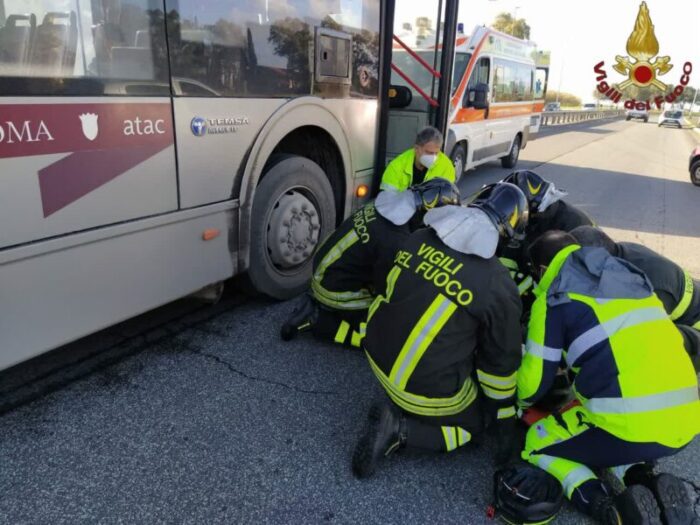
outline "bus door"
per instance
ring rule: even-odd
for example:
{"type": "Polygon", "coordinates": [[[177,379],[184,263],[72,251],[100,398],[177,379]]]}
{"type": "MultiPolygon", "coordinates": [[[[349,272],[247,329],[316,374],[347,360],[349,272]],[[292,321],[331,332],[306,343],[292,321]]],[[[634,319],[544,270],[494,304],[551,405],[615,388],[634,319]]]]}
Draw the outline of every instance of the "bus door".
{"type": "Polygon", "coordinates": [[[384,13],[382,25],[382,56],[380,89],[384,96],[380,108],[377,171],[380,177],[384,165],[402,152],[414,145],[417,132],[426,125],[433,125],[446,132],[450,95],[452,91],[452,77],[458,1],[427,0],[420,3],[410,0],[396,0],[384,3],[390,7],[384,13]],[[444,49],[446,55],[443,59],[443,42],[448,42],[444,49]]]}
{"type": "Polygon", "coordinates": [[[0,249],[176,210],[178,205],[170,87],[168,81],[164,14],[161,0],[110,0],[77,2],[66,0],[0,0],[0,206],[0,249]]]}

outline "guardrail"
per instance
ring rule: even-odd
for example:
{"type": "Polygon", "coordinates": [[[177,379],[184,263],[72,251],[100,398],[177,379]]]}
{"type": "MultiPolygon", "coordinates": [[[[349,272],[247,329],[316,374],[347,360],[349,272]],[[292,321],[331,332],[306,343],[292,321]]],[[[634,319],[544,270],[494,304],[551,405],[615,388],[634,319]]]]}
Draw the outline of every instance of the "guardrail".
{"type": "Polygon", "coordinates": [[[546,126],[559,125],[601,119],[625,117],[625,110],[588,110],[586,111],[561,111],[543,112],[541,117],[542,119],[541,126],[546,126]]]}

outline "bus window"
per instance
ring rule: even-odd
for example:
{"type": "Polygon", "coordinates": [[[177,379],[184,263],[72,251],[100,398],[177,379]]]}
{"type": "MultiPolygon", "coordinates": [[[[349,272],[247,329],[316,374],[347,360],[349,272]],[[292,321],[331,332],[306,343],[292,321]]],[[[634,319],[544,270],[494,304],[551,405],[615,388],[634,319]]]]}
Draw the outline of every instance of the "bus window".
{"type": "MultiPolygon", "coordinates": [[[[350,92],[355,95],[376,96],[378,87],[379,23],[378,3],[367,0],[293,0],[289,2],[270,2],[263,0],[251,0],[240,2],[229,0],[167,0],[168,28],[172,74],[176,77],[197,82],[206,89],[183,90],[176,95],[189,96],[256,96],[283,97],[312,94],[321,88],[313,82],[313,54],[317,28],[325,28],[349,36],[336,44],[347,45],[351,56],[350,92]]],[[[343,93],[337,89],[333,93],[343,93]]]]}
{"type": "Polygon", "coordinates": [[[4,0],[5,19],[0,30],[0,90],[3,94],[28,95],[81,95],[126,94],[132,81],[151,83],[150,92],[155,95],[169,95],[162,4],[156,0],[105,0],[82,3],[79,11],[74,0],[4,0]]]}

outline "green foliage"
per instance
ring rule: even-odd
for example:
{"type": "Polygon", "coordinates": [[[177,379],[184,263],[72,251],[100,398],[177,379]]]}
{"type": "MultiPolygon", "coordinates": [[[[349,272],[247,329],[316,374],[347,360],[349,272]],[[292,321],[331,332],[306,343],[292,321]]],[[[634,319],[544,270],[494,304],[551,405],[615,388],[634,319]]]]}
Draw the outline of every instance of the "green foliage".
{"type": "MultiPolygon", "coordinates": [[[[581,99],[574,95],[569,93],[561,92],[558,97],[558,100],[562,107],[563,106],[572,107],[581,105],[581,99]]],[[[557,99],[557,91],[552,90],[548,90],[546,95],[545,102],[555,102],[557,99]]]]}
{"type": "Polygon", "coordinates": [[[529,40],[531,29],[530,27],[523,18],[514,19],[510,13],[502,12],[495,19],[491,26],[495,29],[502,32],[522,39],[529,40]]]}

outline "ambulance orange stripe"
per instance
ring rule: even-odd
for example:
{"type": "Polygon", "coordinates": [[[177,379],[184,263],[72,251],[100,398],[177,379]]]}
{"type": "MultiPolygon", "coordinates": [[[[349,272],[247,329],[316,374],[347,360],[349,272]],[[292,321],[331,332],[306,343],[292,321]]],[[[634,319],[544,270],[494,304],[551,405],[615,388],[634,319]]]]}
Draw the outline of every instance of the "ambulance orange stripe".
{"type": "MultiPolygon", "coordinates": [[[[490,105],[488,120],[507,118],[532,114],[536,105],[534,104],[520,104],[496,105],[490,105]]],[[[457,113],[451,123],[464,123],[485,120],[485,110],[479,110],[472,108],[461,108],[457,113]]]]}

